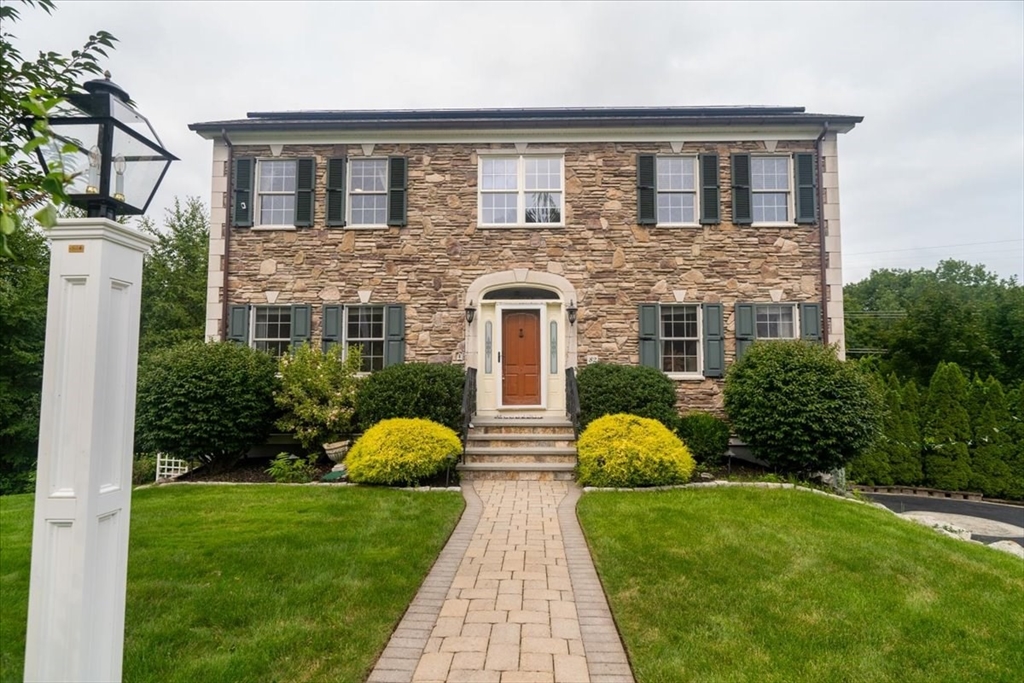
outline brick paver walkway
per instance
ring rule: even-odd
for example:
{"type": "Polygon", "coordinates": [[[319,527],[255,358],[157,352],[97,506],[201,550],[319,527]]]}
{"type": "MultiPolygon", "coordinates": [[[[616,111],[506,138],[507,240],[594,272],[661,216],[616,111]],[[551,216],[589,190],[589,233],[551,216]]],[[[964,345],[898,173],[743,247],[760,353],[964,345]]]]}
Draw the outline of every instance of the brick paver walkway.
{"type": "Polygon", "coordinates": [[[574,513],[580,489],[564,482],[482,481],[462,485],[468,505],[463,518],[369,677],[369,683],[634,683],[628,663],[574,513]]]}

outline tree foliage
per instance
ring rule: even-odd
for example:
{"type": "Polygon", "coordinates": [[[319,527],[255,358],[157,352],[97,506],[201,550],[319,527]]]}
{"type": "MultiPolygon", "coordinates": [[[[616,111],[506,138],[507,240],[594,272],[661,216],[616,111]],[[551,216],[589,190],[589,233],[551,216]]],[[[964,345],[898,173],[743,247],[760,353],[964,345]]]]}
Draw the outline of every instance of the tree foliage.
{"type": "MultiPolygon", "coordinates": [[[[0,164],[4,168],[0,178],[0,257],[14,255],[7,242],[21,226],[24,217],[30,214],[47,228],[57,219],[56,206],[66,202],[65,188],[73,181],[73,176],[66,172],[61,157],[54,159],[46,170],[39,167],[34,157],[34,149],[50,142],[53,137],[46,120],[67,95],[81,90],[83,76],[101,73],[100,61],[114,45],[116,38],[103,30],[91,35],[82,47],[66,56],[53,51],[40,52],[36,59],[25,59],[13,43],[15,36],[10,29],[19,21],[22,8],[35,8],[50,14],[56,9],[52,0],[21,0],[21,8],[9,2],[0,5],[0,69],[3,85],[0,89],[0,164]],[[24,120],[35,119],[34,126],[25,127],[24,120]]],[[[71,150],[65,146],[63,154],[71,150]]]]}
{"type": "Polygon", "coordinates": [[[923,469],[926,483],[933,487],[948,490],[965,490],[969,484],[971,472],[968,446],[971,436],[970,418],[966,406],[969,398],[968,383],[961,369],[954,363],[940,363],[931,380],[922,421],[922,432],[924,444],[923,469]]]}
{"type": "Polygon", "coordinates": [[[971,386],[970,415],[971,421],[970,468],[969,489],[991,497],[1002,497],[1007,493],[1010,476],[1009,460],[1006,456],[1010,445],[1008,429],[1009,412],[1002,386],[991,376],[986,382],[976,376],[971,386]]]}

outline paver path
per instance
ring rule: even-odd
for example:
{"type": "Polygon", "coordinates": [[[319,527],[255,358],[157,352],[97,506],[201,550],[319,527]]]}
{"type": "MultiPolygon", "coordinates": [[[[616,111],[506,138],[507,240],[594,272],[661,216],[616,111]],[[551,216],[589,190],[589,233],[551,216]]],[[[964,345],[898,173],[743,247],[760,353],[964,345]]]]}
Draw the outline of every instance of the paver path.
{"type": "Polygon", "coordinates": [[[509,481],[477,481],[462,485],[468,506],[461,521],[368,679],[372,683],[634,683],[629,666],[574,512],[580,489],[566,482],[509,481]]]}

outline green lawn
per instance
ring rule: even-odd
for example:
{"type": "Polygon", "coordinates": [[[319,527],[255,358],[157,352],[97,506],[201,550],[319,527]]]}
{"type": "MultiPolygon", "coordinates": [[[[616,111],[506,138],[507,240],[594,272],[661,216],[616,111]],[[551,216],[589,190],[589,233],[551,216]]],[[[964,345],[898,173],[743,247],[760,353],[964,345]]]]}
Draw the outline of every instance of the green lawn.
{"type": "MultiPolygon", "coordinates": [[[[189,683],[303,681],[359,682],[364,679],[459,518],[464,504],[459,493],[424,493],[348,487],[288,487],[268,486],[177,486],[138,490],[133,497],[127,602],[124,680],[132,682],[189,683]]],[[[21,681],[27,605],[32,496],[0,497],[0,682],[21,681]]]]}
{"type": "Polygon", "coordinates": [[[790,490],[727,488],[637,493],[598,492],[585,494],[579,505],[579,515],[639,683],[722,682],[780,683],[813,682],[1019,682],[1024,668],[1024,562],[1004,553],[950,539],[877,509],[790,490]]]}

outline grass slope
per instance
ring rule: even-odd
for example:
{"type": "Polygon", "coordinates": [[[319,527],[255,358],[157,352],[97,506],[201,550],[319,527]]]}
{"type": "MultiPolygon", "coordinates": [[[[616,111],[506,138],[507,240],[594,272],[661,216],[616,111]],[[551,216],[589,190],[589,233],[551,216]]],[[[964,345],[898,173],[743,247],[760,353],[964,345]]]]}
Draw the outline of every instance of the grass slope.
{"type": "Polygon", "coordinates": [[[1017,681],[1024,668],[1024,563],[1015,557],[944,537],[873,508],[790,490],[725,488],[641,493],[587,493],[579,503],[579,515],[639,683],[746,681],[753,683],[816,681],[856,682],[1017,681]]]}
{"type": "MultiPolygon", "coordinates": [[[[458,493],[416,493],[382,489],[260,486],[177,486],[138,490],[133,496],[126,619],[124,680],[135,682],[358,682],[364,679],[457,521],[464,503],[458,493]]],[[[22,680],[31,534],[32,496],[0,497],[0,682],[22,680]]]]}

